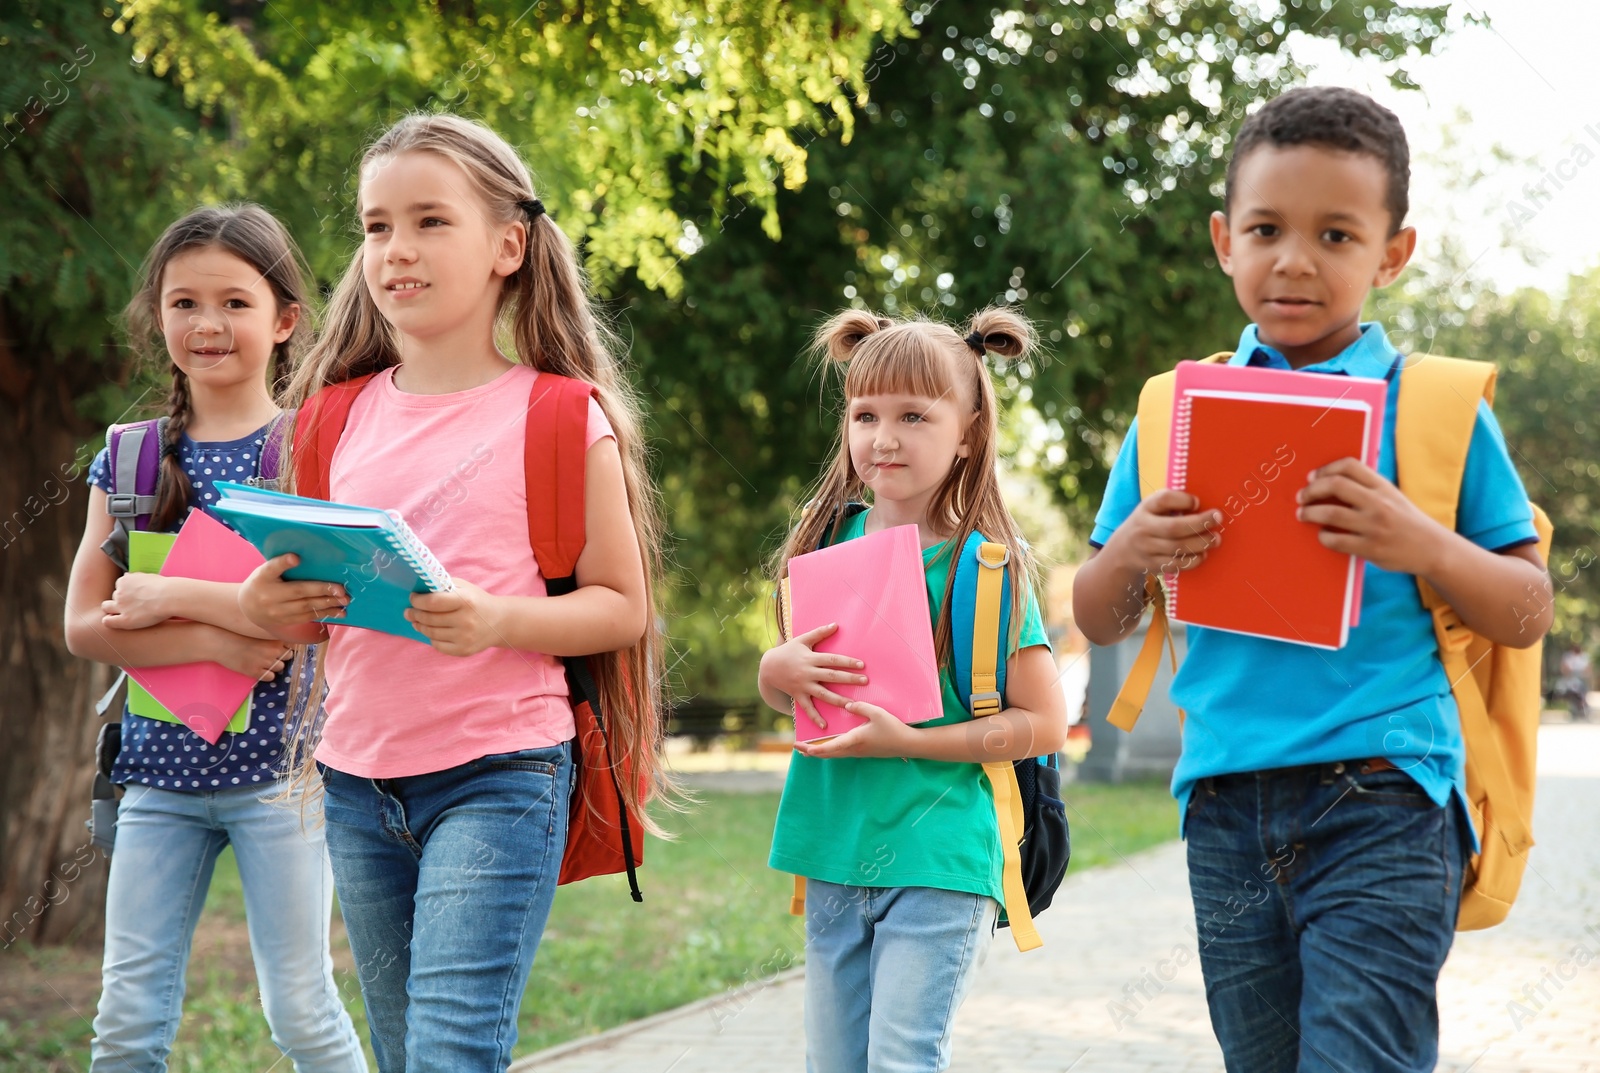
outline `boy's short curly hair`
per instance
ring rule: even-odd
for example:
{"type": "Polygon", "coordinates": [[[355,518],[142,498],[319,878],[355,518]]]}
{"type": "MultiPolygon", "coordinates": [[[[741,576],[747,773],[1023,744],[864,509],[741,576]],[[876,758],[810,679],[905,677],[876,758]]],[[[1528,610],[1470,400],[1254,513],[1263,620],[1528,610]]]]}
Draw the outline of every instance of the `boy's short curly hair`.
{"type": "Polygon", "coordinates": [[[1271,100],[1243,122],[1235,139],[1226,173],[1225,208],[1231,209],[1237,171],[1241,161],[1254,149],[1264,144],[1280,147],[1314,145],[1370,155],[1384,165],[1388,178],[1386,204],[1391,216],[1390,235],[1400,230],[1409,208],[1409,145],[1397,115],[1362,93],[1339,87],[1304,87],[1292,89],[1271,100]]]}

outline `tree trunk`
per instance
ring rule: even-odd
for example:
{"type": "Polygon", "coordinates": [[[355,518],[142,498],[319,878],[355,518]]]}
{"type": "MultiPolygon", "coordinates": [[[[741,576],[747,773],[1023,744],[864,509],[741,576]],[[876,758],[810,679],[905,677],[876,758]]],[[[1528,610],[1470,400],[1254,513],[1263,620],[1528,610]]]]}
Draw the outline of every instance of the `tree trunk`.
{"type": "Polygon", "coordinates": [[[36,943],[99,942],[103,929],[106,861],[90,844],[86,828],[93,773],[93,749],[100,721],[93,714],[93,701],[110,682],[111,669],[73,657],[65,647],[63,621],[67,578],[84,520],[88,492],[83,478],[92,450],[77,451],[81,437],[89,432],[74,412],[70,369],[85,370],[99,365],[90,355],[22,357],[12,318],[0,294],[0,480],[0,949],[20,940],[36,943]]]}

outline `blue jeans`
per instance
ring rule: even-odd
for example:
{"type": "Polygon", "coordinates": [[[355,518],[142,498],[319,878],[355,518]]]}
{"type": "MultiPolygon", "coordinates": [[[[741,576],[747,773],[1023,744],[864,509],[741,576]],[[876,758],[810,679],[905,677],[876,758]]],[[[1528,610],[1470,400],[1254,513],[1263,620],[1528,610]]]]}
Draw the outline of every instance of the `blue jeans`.
{"type": "Polygon", "coordinates": [[[264,803],[277,787],[181,792],[130,784],[119,807],[107,898],[102,994],[93,1027],[90,1070],[120,1073],[161,1073],[178,1029],[192,938],[219,854],[231,842],[241,877],[252,953],[264,1011],[274,1043],[290,1058],[297,1073],[365,1073],[366,1065],[358,1039],[334,985],[329,940],[333,885],[321,830],[313,814],[303,820],[297,805],[264,803]]]}
{"type": "Polygon", "coordinates": [[[1360,760],[1201,780],[1190,799],[1187,820],[1188,861],[1201,962],[1212,1023],[1230,1073],[1409,1073],[1433,1070],[1438,1056],[1437,978],[1453,941],[1467,844],[1458,805],[1438,806],[1401,770],[1370,770],[1360,760]]]}
{"type": "Polygon", "coordinates": [[[837,885],[812,879],[807,882],[805,1010],[808,1073],[936,1073],[949,1067],[952,1022],[993,939],[999,905],[988,896],[924,887],[880,888],[837,885]]]}
{"type": "Polygon", "coordinates": [[[320,765],[326,792],[327,843],[360,982],[380,1073],[484,1073],[506,1069],[511,1059],[520,1004],[554,896],[566,838],[572,769],[569,744],[487,756],[438,772],[391,779],[363,779],[320,765]]]}

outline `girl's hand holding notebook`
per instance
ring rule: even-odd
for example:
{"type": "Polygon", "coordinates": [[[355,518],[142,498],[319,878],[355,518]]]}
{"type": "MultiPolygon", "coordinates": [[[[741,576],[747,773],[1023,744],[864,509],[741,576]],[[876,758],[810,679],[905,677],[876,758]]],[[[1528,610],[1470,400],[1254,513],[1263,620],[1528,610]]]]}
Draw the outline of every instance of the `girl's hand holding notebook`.
{"type": "Polygon", "coordinates": [[[847,655],[866,665],[866,683],[838,681],[830,692],[846,703],[814,695],[811,702],[824,723],[820,728],[811,716],[796,718],[796,742],[838,735],[868,723],[868,716],[845,707],[850,701],[866,701],[893,713],[894,718],[911,725],[940,718],[944,714],[918,527],[904,524],[791,558],[782,596],[787,635],[808,638],[821,627],[837,626],[814,643],[821,653],[847,655]]]}
{"type": "Polygon", "coordinates": [[[797,720],[803,715],[825,731],[828,721],[817,711],[816,702],[820,701],[843,708],[850,702],[830,687],[836,684],[867,685],[868,677],[861,673],[864,662],[846,654],[814,651],[817,645],[838,631],[838,623],[827,623],[769,650],[762,658],[762,673],[780,690],[792,698],[797,720]]]}
{"type": "Polygon", "coordinates": [[[496,624],[496,605],[493,596],[470,582],[453,578],[450,591],[415,594],[411,597],[411,608],[404,612],[405,619],[427,638],[435,649],[447,655],[462,657],[472,656],[497,645],[506,645],[505,633],[496,624]]]}
{"type": "Polygon", "coordinates": [[[916,748],[918,731],[884,708],[864,701],[850,701],[844,706],[847,713],[865,720],[863,724],[836,736],[796,743],[796,750],[808,756],[824,759],[837,758],[905,758],[919,754],[916,748]]]}
{"type": "MultiPolygon", "coordinates": [[[[280,572],[284,580],[328,583],[328,600],[339,598],[335,588],[341,585],[349,600],[342,613],[318,615],[317,621],[373,629],[425,643],[429,641],[406,617],[413,593],[450,592],[454,581],[398,513],[289,495],[223,481],[215,486],[223,498],[213,507],[269,558],[292,555],[298,560],[280,572]]],[[[315,601],[322,595],[312,589],[305,599],[315,601]]]]}

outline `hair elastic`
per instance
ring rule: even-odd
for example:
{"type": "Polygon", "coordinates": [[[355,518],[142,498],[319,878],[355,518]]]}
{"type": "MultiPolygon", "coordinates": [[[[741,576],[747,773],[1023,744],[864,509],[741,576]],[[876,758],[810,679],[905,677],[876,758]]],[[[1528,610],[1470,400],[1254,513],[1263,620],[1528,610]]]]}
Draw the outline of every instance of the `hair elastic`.
{"type": "Polygon", "coordinates": [[[536,198],[519,200],[517,204],[526,214],[531,221],[547,212],[541,201],[536,198]]]}
{"type": "Polygon", "coordinates": [[[986,353],[985,338],[984,334],[975,329],[963,341],[981,358],[986,353]]]}

